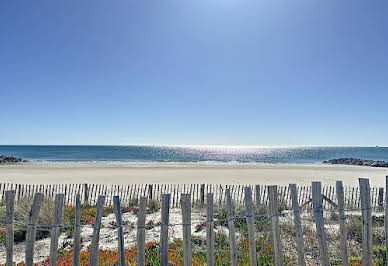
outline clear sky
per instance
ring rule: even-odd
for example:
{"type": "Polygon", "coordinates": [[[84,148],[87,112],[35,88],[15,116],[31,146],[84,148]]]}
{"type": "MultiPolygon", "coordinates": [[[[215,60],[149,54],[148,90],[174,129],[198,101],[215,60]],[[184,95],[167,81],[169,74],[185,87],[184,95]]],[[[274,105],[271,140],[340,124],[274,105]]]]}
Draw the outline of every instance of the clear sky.
{"type": "Polygon", "coordinates": [[[384,0],[187,0],[142,1],[136,0],[93,0],[39,1],[1,0],[0,6],[0,144],[196,144],[255,145],[388,145],[388,1],[384,0]]]}

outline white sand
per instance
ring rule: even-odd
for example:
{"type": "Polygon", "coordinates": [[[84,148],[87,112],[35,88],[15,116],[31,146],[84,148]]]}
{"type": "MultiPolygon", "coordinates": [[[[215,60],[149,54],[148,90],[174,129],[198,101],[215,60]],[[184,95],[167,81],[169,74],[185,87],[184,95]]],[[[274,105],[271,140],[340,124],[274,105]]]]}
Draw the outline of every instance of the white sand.
{"type": "Polygon", "coordinates": [[[383,186],[385,182],[385,177],[388,173],[388,168],[376,168],[360,166],[322,165],[260,164],[234,165],[220,164],[168,164],[164,165],[158,164],[122,164],[112,165],[80,164],[24,164],[22,165],[0,165],[0,182],[26,183],[30,184],[63,183],[82,183],[121,184],[144,183],[167,183],[171,184],[188,183],[235,184],[270,184],[285,185],[290,183],[309,184],[313,181],[320,181],[324,184],[333,185],[336,180],[342,180],[345,185],[358,185],[358,177],[370,177],[371,186],[383,186]]]}
{"type": "MultiPolygon", "coordinates": [[[[116,221],[115,214],[110,214],[102,219],[102,226],[100,234],[99,248],[105,250],[112,250],[117,251],[118,236],[116,227],[111,224],[116,221]]],[[[131,212],[123,214],[124,245],[126,249],[136,245],[136,231],[135,227],[137,223],[137,216],[131,212]]],[[[176,238],[182,238],[182,222],[181,209],[170,209],[170,225],[175,225],[169,227],[169,238],[171,241],[176,238]]],[[[50,246],[50,237],[45,239],[37,240],[35,244],[34,262],[44,261],[49,256],[50,246]]],[[[205,210],[192,209],[192,222],[191,231],[193,236],[198,236],[205,240],[206,232],[204,228],[200,231],[196,233],[195,225],[206,222],[205,210]]],[[[86,250],[91,244],[93,229],[93,225],[88,225],[81,228],[81,232],[82,250],[86,250]]],[[[14,253],[14,260],[17,264],[25,260],[25,242],[15,244],[14,253]]],[[[156,225],[155,227],[146,230],[145,236],[146,242],[155,241],[159,241],[160,235],[160,226],[156,225]]],[[[67,249],[71,249],[73,239],[64,233],[59,238],[58,246],[67,249]]],[[[153,221],[155,225],[161,222],[160,211],[146,215],[146,223],[153,221]]],[[[6,251],[4,246],[0,246],[0,264],[5,263],[6,251]]],[[[228,236],[228,228],[216,225],[215,233],[222,233],[228,236]]]]}
{"type": "MultiPolygon", "coordinates": [[[[117,229],[112,223],[116,221],[114,213],[102,218],[102,227],[100,233],[99,249],[117,251],[117,246],[118,240],[117,229]]],[[[136,233],[137,215],[131,212],[123,214],[124,245],[127,250],[136,244],[136,233]]],[[[177,238],[182,239],[182,220],[181,209],[176,208],[170,210],[169,231],[169,237],[170,241],[177,238]]],[[[160,211],[146,215],[146,224],[151,220],[157,226],[145,230],[145,236],[146,242],[155,241],[159,241],[160,237],[160,226],[157,225],[161,222],[160,211]]],[[[206,222],[206,210],[193,208],[191,217],[192,221],[191,231],[192,235],[206,240],[206,230],[204,227],[201,231],[197,232],[195,226],[206,222]]],[[[50,237],[45,239],[37,240],[35,244],[34,262],[40,262],[48,258],[50,249],[50,237]]],[[[93,230],[92,225],[84,225],[81,230],[81,249],[86,250],[91,244],[93,230]]],[[[284,251],[289,256],[296,257],[296,247],[292,235],[287,234],[283,234],[282,240],[284,246],[289,246],[284,251]]],[[[17,263],[23,262],[25,258],[25,242],[15,244],[14,253],[14,261],[17,263]]],[[[335,236],[339,229],[338,223],[330,220],[329,213],[325,213],[326,222],[325,226],[327,234],[335,236]]],[[[59,238],[58,246],[67,249],[71,249],[73,241],[72,237],[62,233],[59,238]]],[[[306,259],[310,265],[316,265],[318,256],[311,253],[318,247],[306,247],[306,259]]],[[[304,226],[308,226],[313,231],[315,231],[311,212],[306,213],[301,213],[304,226]]],[[[282,225],[288,225],[289,228],[293,228],[293,223],[292,216],[287,215],[279,218],[282,225]]],[[[214,232],[228,236],[229,231],[226,226],[217,225],[214,232]]],[[[0,247],[0,264],[5,263],[6,253],[4,245],[0,247]]],[[[337,243],[332,243],[329,247],[333,253],[338,246],[337,243]]],[[[239,232],[235,233],[238,239],[240,236],[239,232]]],[[[261,235],[261,232],[256,232],[257,237],[261,235]]]]}

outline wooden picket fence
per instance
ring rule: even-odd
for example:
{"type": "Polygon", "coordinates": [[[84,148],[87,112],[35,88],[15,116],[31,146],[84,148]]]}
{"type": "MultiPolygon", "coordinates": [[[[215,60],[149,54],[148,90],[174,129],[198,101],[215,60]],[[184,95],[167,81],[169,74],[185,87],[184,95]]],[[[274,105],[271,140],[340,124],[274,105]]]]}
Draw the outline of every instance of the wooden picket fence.
{"type": "MultiPolygon", "coordinates": [[[[123,226],[121,214],[121,201],[126,198],[124,194],[114,195],[119,190],[113,190],[112,197],[103,195],[105,191],[101,190],[96,199],[96,213],[90,252],[89,265],[96,266],[98,261],[98,251],[101,222],[103,207],[108,200],[113,202],[116,219],[118,238],[118,260],[117,265],[124,265],[124,241],[123,226]]],[[[279,210],[281,187],[275,186],[266,186],[266,200],[256,200],[257,205],[268,203],[268,212],[259,216],[267,217],[271,224],[271,235],[274,265],[284,265],[283,249],[280,237],[279,210]]],[[[363,265],[372,265],[372,193],[368,179],[359,178],[359,190],[362,231],[362,257],[363,265]]],[[[320,182],[312,182],[311,190],[311,197],[321,264],[330,266],[327,238],[325,232],[323,214],[324,210],[323,205],[325,195],[320,182]]],[[[245,209],[245,217],[248,228],[248,234],[250,261],[251,265],[256,265],[255,220],[258,216],[255,211],[255,199],[254,195],[262,195],[257,186],[242,186],[241,192],[245,209]]],[[[194,194],[184,192],[177,199],[182,210],[182,223],[174,226],[182,226],[183,232],[183,245],[184,265],[192,265],[191,230],[191,210],[194,194]]],[[[299,265],[306,265],[303,236],[300,212],[300,203],[306,199],[301,192],[301,187],[297,188],[295,184],[291,184],[287,187],[290,194],[299,265]]],[[[206,208],[206,229],[207,261],[208,265],[214,265],[214,223],[213,210],[216,197],[214,191],[206,191],[206,185],[199,185],[199,196],[203,198],[202,202],[206,208]]],[[[35,191],[27,225],[25,262],[27,266],[33,266],[34,246],[40,209],[45,193],[35,191]]],[[[165,190],[160,196],[161,203],[160,246],[160,265],[164,266],[168,265],[169,214],[173,195],[165,190]]],[[[6,241],[7,257],[6,266],[13,265],[14,225],[14,207],[18,191],[5,189],[3,193],[6,205],[6,241]]],[[[342,265],[348,265],[345,213],[346,198],[342,181],[337,181],[335,189],[335,202],[330,203],[331,206],[336,206],[339,216],[341,243],[341,255],[342,265]]],[[[58,193],[54,195],[55,203],[50,237],[51,241],[49,259],[50,265],[56,265],[57,258],[58,240],[61,226],[61,219],[66,197],[65,193],[58,193]]],[[[231,265],[237,265],[237,248],[234,221],[236,217],[232,194],[235,196],[234,201],[239,202],[237,195],[232,193],[232,187],[227,187],[224,192],[227,209],[227,217],[229,232],[230,258],[231,265]]],[[[150,196],[142,194],[139,198],[139,208],[137,226],[137,265],[145,265],[145,257],[146,203],[150,196]]],[[[75,216],[73,252],[73,265],[79,265],[80,239],[81,194],[79,189],[74,201],[75,209],[75,216]]],[[[385,207],[385,228],[387,234],[388,224],[388,209],[385,207]]],[[[385,206],[388,206],[388,197],[385,197],[385,206]]],[[[386,181],[386,193],[388,186],[388,175],[386,181]]],[[[89,202],[92,198],[85,198],[85,202],[89,202]]],[[[153,195],[159,200],[157,192],[153,195]]],[[[85,187],[90,192],[94,190],[85,187]]],[[[46,193],[52,193],[49,191],[42,190],[46,193]]]]}
{"type": "MultiPolygon", "coordinates": [[[[64,204],[70,206],[74,206],[76,202],[76,196],[80,194],[80,201],[93,205],[97,203],[98,199],[98,195],[102,194],[107,196],[104,206],[113,206],[113,195],[119,195],[123,206],[126,206],[135,199],[140,201],[140,197],[144,196],[150,199],[161,201],[161,194],[171,194],[170,208],[180,207],[181,194],[191,194],[192,205],[199,203],[204,204],[206,193],[214,193],[214,205],[226,205],[225,191],[229,189],[233,203],[236,205],[244,205],[244,189],[247,185],[229,185],[207,184],[143,184],[121,185],[87,184],[49,184],[31,185],[7,183],[0,184],[0,200],[4,200],[6,190],[15,190],[15,200],[25,197],[33,197],[35,193],[42,193],[45,198],[54,198],[57,193],[64,194],[64,204]]],[[[360,208],[360,194],[359,187],[344,186],[344,200],[345,208],[360,208]]],[[[328,209],[333,209],[337,208],[336,202],[338,201],[334,186],[322,186],[323,204],[323,208],[328,209]]],[[[312,186],[305,185],[297,187],[298,195],[298,204],[302,206],[312,207],[312,186]]],[[[263,204],[268,205],[268,187],[264,185],[250,185],[256,204],[263,204]]],[[[292,198],[289,186],[278,186],[278,193],[279,201],[283,208],[290,209],[292,206],[292,198]]],[[[383,188],[373,187],[371,190],[371,207],[383,206],[384,197],[383,188]]]]}

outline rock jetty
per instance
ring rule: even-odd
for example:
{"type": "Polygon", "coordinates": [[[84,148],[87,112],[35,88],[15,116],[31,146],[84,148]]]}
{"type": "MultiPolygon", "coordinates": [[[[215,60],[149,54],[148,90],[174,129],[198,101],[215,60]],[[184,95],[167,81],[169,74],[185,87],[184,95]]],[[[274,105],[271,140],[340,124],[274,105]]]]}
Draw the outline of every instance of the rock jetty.
{"type": "Polygon", "coordinates": [[[340,158],[338,159],[333,159],[325,161],[322,162],[325,164],[334,164],[353,165],[363,166],[378,167],[388,167],[388,162],[386,161],[380,161],[368,160],[352,158],[340,158]]]}
{"type": "Polygon", "coordinates": [[[0,155],[0,164],[12,164],[16,163],[25,162],[25,160],[23,160],[23,159],[10,156],[0,155]]]}

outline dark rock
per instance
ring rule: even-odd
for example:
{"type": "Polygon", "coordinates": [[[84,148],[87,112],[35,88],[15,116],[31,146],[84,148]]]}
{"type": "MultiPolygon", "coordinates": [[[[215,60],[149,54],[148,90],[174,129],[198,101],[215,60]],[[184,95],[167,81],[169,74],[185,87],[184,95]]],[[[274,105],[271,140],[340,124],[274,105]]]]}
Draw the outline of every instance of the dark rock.
{"type": "Polygon", "coordinates": [[[340,159],[336,159],[326,160],[322,162],[325,164],[334,164],[353,165],[365,166],[376,167],[388,167],[388,162],[384,161],[377,161],[360,159],[352,158],[338,158],[340,159]]]}
{"type": "Polygon", "coordinates": [[[13,157],[11,156],[1,155],[0,158],[0,164],[10,164],[23,162],[26,161],[20,158],[13,157]]]}

